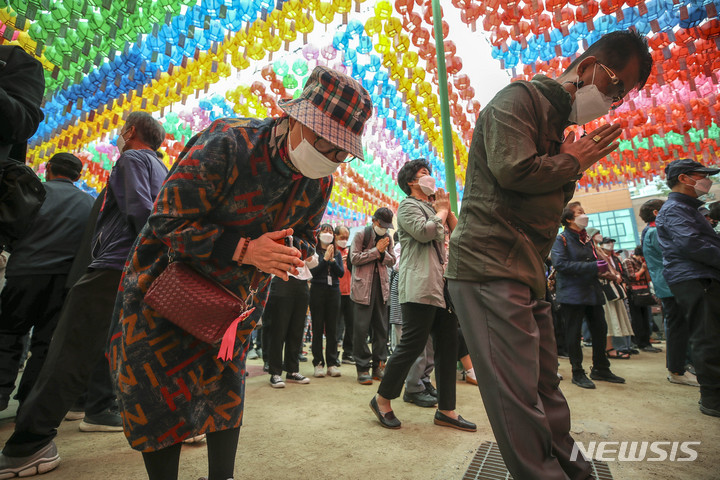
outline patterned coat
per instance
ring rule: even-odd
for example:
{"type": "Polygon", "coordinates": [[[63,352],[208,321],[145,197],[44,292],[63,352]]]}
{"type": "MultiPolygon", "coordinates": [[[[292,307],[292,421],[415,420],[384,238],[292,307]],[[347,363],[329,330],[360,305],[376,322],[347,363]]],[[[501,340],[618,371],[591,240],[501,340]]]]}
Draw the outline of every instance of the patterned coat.
{"type": "MultiPolygon", "coordinates": [[[[314,253],[315,231],[324,213],[332,188],[332,176],[314,181],[292,171],[286,154],[288,119],[280,119],[220,119],[190,140],[170,172],[157,198],[153,212],[134,245],[127,262],[116,303],[109,354],[118,392],[125,433],[132,448],[142,451],[153,451],[168,447],[194,435],[240,427],[243,414],[246,342],[252,327],[238,329],[234,359],[228,363],[217,359],[218,348],[202,343],[153,311],[142,299],[149,286],[168,264],[169,250],[178,258],[221,283],[242,298],[246,297],[255,267],[237,265],[231,258],[241,237],[257,238],[271,229],[289,194],[294,180],[302,182],[282,228],[294,228],[294,245],[300,249],[304,258],[314,253]]],[[[251,320],[258,321],[264,307],[270,275],[263,275],[251,320]]]]}

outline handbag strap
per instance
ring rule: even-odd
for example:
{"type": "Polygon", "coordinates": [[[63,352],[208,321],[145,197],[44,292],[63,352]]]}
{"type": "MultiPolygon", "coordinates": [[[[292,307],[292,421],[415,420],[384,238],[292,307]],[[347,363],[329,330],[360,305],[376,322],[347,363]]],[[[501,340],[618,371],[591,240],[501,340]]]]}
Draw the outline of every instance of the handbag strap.
{"type": "MultiPolygon", "coordinates": [[[[302,179],[298,179],[294,183],[287,199],[273,226],[273,231],[278,229],[282,225],[286,218],[290,207],[293,202],[294,201],[302,179]]],[[[258,269],[256,269],[251,281],[248,298],[246,299],[246,303],[249,307],[252,302],[252,298],[257,294],[262,272],[258,269]]]]}

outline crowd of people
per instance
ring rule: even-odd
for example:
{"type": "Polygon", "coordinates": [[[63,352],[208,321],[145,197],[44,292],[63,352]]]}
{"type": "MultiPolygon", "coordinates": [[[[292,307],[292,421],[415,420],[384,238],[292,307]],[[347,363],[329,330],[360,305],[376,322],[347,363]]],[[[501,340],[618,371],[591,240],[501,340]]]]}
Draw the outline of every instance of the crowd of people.
{"type": "Polygon", "coordinates": [[[615,251],[616,240],[591,225],[581,203],[571,201],[581,174],[617,147],[621,127],[607,124],[581,137],[563,134],[569,124],[584,125],[619,105],[630,90],[643,88],[653,64],[645,39],[633,31],[608,33],[578,56],[556,80],[541,75],[506,86],[479,114],[471,147],[462,209],[457,217],[444,190],[436,187],[429,162],[419,158],[405,163],[398,173],[398,186],[407,196],[396,210],[377,208],[368,226],[352,232],[348,227],[322,223],[339,163],[363,158],[362,132],[373,111],[370,95],[355,79],[326,67],[316,66],[298,98],[278,103],[286,114],[270,119],[220,119],[191,139],[169,172],[156,154],[166,134],[160,122],[145,112],[133,112],[123,121],[117,141],[120,155],[97,201],[75,187],[83,163],[71,153],[56,153],[47,164],[46,199],[26,233],[3,242],[11,252],[0,302],[0,409],[6,408],[20,369],[26,336],[33,329],[29,361],[16,396],[20,403],[13,432],[0,454],[0,477],[29,476],[52,470],[61,462],[53,439],[63,418],[76,413],[83,431],[124,431],[131,448],[140,451],[150,480],[177,478],[182,442],[207,439],[209,480],[232,479],[243,414],[246,359],[262,357],[272,389],[313,382],[299,371],[308,338],[314,378],[341,376],[340,365],[354,365],[358,384],[379,386],[366,400],[381,426],[394,430],[402,426],[391,405],[403,393],[404,402],[435,409],[434,424],[473,433],[478,426],[460,415],[456,403],[458,365],[465,381],[478,385],[491,426],[509,472],[517,479],[593,479],[589,460],[573,456],[569,409],[559,386],[558,357],[568,356],[574,385],[593,390],[596,381],[626,383],[610,369],[612,362],[662,351],[653,344],[653,303],[663,306],[669,382],[700,387],[700,411],[720,417],[720,240],[705,215],[717,219],[716,207],[698,210],[717,170],[686,159],[667,165],[668,201],[648,201],[639,212],[646,224],[641,245],[631,251],[615,251]],[[208,291],[227,290],[248,307],[242,322],[226,331],[220,356],[218,345],[199,340],[169,314],[162,314],[145,299],[150,287],[172,275],[178,262],[210,284],[208,291]],[[583,366],[583,342],[593,349],[589,379],[583,366]]]}

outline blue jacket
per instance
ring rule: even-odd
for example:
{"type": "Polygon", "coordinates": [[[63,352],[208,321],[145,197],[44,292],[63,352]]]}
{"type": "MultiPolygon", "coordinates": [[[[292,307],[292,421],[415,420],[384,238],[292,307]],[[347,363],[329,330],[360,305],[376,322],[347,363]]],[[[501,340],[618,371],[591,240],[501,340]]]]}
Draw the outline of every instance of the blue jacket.
{"type": "Polygon", "coordinates": [[[685,281],[699,279],[714,279],[720,281],[720,238],[714,231],[709,223],[697,209],[704,203],[688,195],[677,192],[672,192],[658,214],[656,220],[658,239],[663,253],[664,277],[668,284],[672,285],[685,281]]]}
{"type": "Polygon", "coordinates": [[[655,293],[659,298],[668,298],[674,296],[671,291],[664,277],[663,273],[664,269],[663,264],[663,254],[658,239],[657,229],[653,224],[644,230],[643,252],[652,281],[655,293]]]}
{"type": "Polygon", "coordinates": [[[596,258],[590,238],[585,244],[581,242],[578,233],[566,227],[563,232],[557,237],[551,251],[551,257],[553,265],[556,270],[556,302],[560,304],[581,305],[603,305],[605,301],[598,278],[598,270],[596,258]]]}
{"type": "Polygon", "coordinates": [[[147,149],[126,151],[120,156],[112,170],[107,183],[105,198],[98,218],[92,245],[92,261],[89,267],[94,268],[122,270],[124,266],[131,248],[152,211],[153,205],[168,172],[166,168],[153,151],[147,149]]]}

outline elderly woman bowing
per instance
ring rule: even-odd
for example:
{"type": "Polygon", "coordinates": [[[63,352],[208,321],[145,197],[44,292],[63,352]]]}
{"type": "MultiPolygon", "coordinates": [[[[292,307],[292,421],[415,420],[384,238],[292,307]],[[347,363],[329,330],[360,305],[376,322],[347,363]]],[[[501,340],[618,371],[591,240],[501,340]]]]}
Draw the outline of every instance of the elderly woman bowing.
{"type": "Polygon", "coordinates": [[[300,98],[279,103],[287,115],[268,119],[220,119],[189,141],[164,183],[153,212],[131,251],[116,303],[114,323],[117,333],[112,337],[110,350],[125,433],[132,448],[142,451],[149,479],[176,479],[182,440],[207,433],[210,480],[231,478],[243,412],[245,357],[250,324],[261,317],[271,273],[285,280],[314,252],[315,231],[324,213],[332,188],[332,174],[341,162],[363,157],[360,135],[373,107],[366,89],[351,78],[324,67],[317,67],[309,78],[300,98]],[[218,360],[218,347],[202,342],[162,316],[143,301],[148,288],[169,264],[171,258],[180,260],[239,296],[246,299],[254,272],[261,271],[258,293],[253,300],[254,311],[238,331],[231,361],[218,360]],[[286,203],[290,207],[278,226],[277,221],[286,203]]]}

